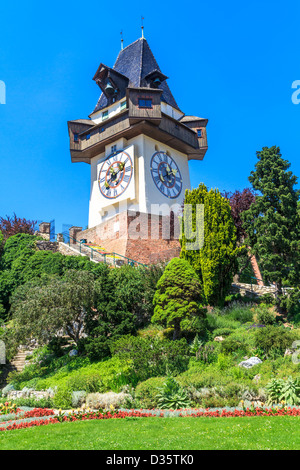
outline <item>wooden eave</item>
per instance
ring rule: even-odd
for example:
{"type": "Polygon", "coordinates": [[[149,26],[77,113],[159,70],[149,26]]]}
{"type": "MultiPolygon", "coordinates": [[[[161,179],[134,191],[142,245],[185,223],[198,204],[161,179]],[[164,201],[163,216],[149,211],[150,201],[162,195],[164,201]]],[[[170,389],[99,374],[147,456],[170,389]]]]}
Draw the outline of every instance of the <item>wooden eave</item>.
{"type": "Polygon", "coordinates": [[[162,112],[162,118],[160,123],[145,119],[141,119],[133,123],[132,122],[127,109],[120,113],[82,132],[79,136],[82,137],[88,133],[95,134],[98,128],[105,127],[104,131],[98,134],[100,138],[106,132],[107,136],[90,145],[85,148],[80,148],[86,141],[81,141],[77,148],[71,148],[71,158],[72,162],[83,162],[90,163],[90,159],[99,154],[105,152],[105,146],[110,144],[122,137],[128,140],[141,134],[144,134],[165,144],[183,153],[187,154],[189,159],[197,159],[202,160],[205,154],[207,147],[197,147],[198,143],[197,137],[194,131],[187,126],[162,112]],[[170,124],[175,124],[173,133],[169,131],[170,124]],[[186,138],[180,138],[180,131],[184,131],[186,138]],[[112,121],[116,121],[115,126],[112,121]],[[112,125],[107,127],[107,123],[112,125]],[[190,137],[190,143],[187,141],[190,137]]]}

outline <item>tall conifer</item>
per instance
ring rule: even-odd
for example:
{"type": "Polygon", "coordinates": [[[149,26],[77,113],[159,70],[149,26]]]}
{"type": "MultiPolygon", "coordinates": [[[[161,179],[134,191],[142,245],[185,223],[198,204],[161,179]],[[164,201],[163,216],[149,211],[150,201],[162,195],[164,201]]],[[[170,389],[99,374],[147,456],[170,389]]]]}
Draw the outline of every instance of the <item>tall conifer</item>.
{"type": "Polygon", "coordinates": [[[278,301],[281,294],[284,281],[288,282],[292,285],[296,285],[299,281],[300,268],[299,247],[300,234],[299,217],[297,210],[300,191],[295,189],[297,178],[289,169],[290,163],[283,159],[278,147],[274,146],[269,148],[264,146],[257,154],[258,161],[255,166],[255,171],[252,171],[249,180],[255,190],[259,192],[254,202],[247,211],[243,213],[244,226],[249,239],[249,243],[254,254],[258,256],[265,280],[275,284],[278,301]]]}

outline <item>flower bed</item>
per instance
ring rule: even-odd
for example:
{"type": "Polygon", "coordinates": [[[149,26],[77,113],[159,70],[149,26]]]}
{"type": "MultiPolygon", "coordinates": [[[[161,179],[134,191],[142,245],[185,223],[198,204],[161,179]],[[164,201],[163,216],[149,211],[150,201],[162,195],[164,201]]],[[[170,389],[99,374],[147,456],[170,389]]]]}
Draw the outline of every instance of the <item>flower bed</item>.
{"type": "Polygon", "coordinates": [[[17,413],[15,418],[0,424],[0,431],[5,431],[58,423],[102,419],[117,419],[145,417],[158,417],[162,418],[175,417],[185,418],[192,417],[204,417],[217,418],[236,417],[269,416],[300,416],[300,407],[277,406],[269,408],[265,407],[257,408],[252,407],[243,409],[208,409],[204,410],[196,409],[166,410],[120,410],[116,411],[90,410],[73,410],[68,412],[56,411],[48,409],[36,408],[25,412],[17,413]]]}

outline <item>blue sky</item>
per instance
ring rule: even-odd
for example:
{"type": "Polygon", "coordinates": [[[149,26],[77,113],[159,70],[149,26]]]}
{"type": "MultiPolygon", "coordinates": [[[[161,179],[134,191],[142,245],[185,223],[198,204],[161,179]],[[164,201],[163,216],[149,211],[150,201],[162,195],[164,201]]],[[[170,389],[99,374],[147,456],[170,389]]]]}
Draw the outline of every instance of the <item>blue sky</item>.
{"type": "Polygon", "coordinates": [[[20,217],[48,221],[55,218],[57,233],[64,223],[87,227],[90,180],[90,169],[88,164],[71,164],[67,127],[67,120],[87,117],[93,109],[99,97],[100,91],[92,78],[101,61],[112,67],[120,49],[120,31],[123,31],[125,47],[141,36],[141,16],[144,16],[145,36],[162,70],[169,78],[168,83],[181,109],[186,113],[209,118],[208,137],[209,149],[203,162],[190,162],[192,187],[196,187],[202,181],[209,187],[232,191],[249,186],[248,177],[256,162],[256,151],[265,146],[279,145],[284,157],[291,162],[291,170],[300,178],[300,106],[292,103],[292,82],[300,79],[299,23],[300,3],[295,1],[218,1],[186,3],[168,0],[160,3],[133,1],[98,2],[60,1],[44,2],[30,0],[14,2],[3,1],[0,8],[0,80],[5,82],[7,90],[7,105],[0,105],[0,215],[12,215],[14,211],[20,217]]]}

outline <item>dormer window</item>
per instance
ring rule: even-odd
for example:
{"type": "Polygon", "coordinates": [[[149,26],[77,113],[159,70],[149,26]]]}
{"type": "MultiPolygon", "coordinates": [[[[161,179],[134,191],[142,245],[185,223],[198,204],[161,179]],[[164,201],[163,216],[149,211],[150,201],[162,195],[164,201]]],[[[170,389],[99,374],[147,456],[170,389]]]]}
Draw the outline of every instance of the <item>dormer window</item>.
{"type": "Polygon", "coordinates": [[[139,98],[138,103],[139,108],[152,108],[152,99],[143,99],[139,98]]]}
{"type": "Polygon", "coordinates": [[[160,88],[161,85],[168,77],[160,72],[158,69],[155,69],[144,77],[144,79],[150,88],[156,88],[156,89],[160,88]]]}
{"type": "Polygon", "coordinates": [[[108,118],[108,110],[103,112],[102,113],[102,120],[104,120],[108,118]]]}
{"type": "Polygon", "coordinates": [[[121,101],[120,108],[121,111],[125,109],[127,105],[126,101],[123,101],[122,103],[121,101]]]}

